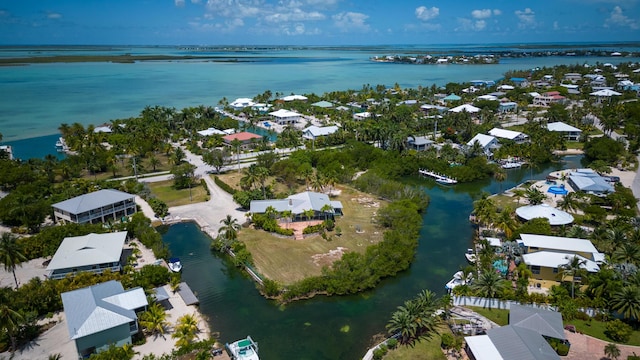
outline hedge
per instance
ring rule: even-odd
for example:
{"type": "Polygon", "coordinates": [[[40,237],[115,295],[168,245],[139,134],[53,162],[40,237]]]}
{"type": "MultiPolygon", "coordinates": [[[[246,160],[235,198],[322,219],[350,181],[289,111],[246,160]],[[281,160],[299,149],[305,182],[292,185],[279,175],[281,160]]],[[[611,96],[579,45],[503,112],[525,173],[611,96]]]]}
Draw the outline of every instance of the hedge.
{"type": "Polygon", "coordinates": [[[236,193],[236,190],[231,187],[231,186],[227,184],[223,181],[217,176],[214,176],[214,181],[221,189],[230,194],[233,195],[236,193]]]}

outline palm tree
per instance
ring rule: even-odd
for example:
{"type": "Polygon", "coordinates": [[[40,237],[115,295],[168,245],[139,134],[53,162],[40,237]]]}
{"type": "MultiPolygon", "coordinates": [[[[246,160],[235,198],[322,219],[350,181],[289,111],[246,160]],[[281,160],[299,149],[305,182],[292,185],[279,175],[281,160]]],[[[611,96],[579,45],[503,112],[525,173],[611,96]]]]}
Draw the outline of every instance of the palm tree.
{"type": "Polygon", "coordinates": [[[401,306],[394,312],[390,320],[386,326],[387,329],[390,334],[400,334],[399,342],[402,344],[409,344],[416,335],[417,330],[415,324],[413,317],[409,310],[401,306]]]}
{"type": "Polygon", "coordinates": [[[608,359],[613,359],[617,360],[621,354],[621,352],[618,346],[614,343],[609,343],[604,347],[604,351],[605,357],[606,355],[608,359]]]}
{"type": "Polygon", "coordinates": [[[571,295],[574,299],[574,293],[575,281],[574,279],[577,274],[582,271],[583,267],[587,264],[587,260],[576,255],[572,257],[566,256],[568,262],[564,264],[559,264],[560,275],[563,281],[565,276],[571,276],[571,280],[572,286],[571,295]]]}
{"type": "Polygon", "coordinates": [[[293,217],[293,214],[291,210],[286,210],[281,212],[281,216],[285,218],[287,222],[287,228],[288,226],[288,225],[291,221],[293,217]]]}
{"type": "Polygon", "coordinates": [[[638,265],[640,261],[640,246],[634,243],[624,243],[620,246],[616,247],[613,253],[612,258],[617,262],[626,263],[630,263],[638,265]]]}
{"type": "Polygon", "coordinates": [[[495,226],[499,229],[505,234],[506,238],[511,238],[514,229],[516,229],[517,225],[512,215],[513,211],[508,205],[500,212],[495,221],[495,226]]]}
{"type": "Polygon", "coordinates": [[[482,297],[491,298],[498,297],[507,286],[507,281],[502,278],[500,274],[494,271],[488,270],[490,271],[484,271],[479,277],[472,285],[473,290],[477,291],[478,295],[482,297]]]}
{"type": "Polygon", "coordinates": [[[609,303],[610,309],[623,315],[627,319],[640,319],[640,287],[633,285],[627,285],[613,295],[609,303]]]}
{"type": "Polygon", "coordinates": [[[265,210],[264,214],[268,217],[270,218],[274,218],[277,215],[278,211],[272,206],[268,206],[265,210]]]}
{"type": "Polygon", "coordinates": [[[474,208],[473,212],[480,223],[488,226],[492,224],[496,213],[497,207],[493,199],[489,197],[489,194],[483,192],[481,199],[476,200],[473,204],[474,208]]]}
{"type": "Polygon", "coordinates": [[[534,187],[532,187],[527,190],[525,197],[526,196],[530,205],[536,205],[540,204],[546,199],[546,195],[538,189],[534,187]]]}
{"type": "Polygon", "coordinates": [[[8,303],[5,301],[0,302],[0,330],[7,333],[10,339],[11,343],[11,351],[14,352],[17,348],[17,341],[16,336],[19,329],[20,325],[24,319],[22,315],[16,311],[10,308],[8,303]]]}
{"type": "Polygon", "coordinates": [[[500,188],[500,193],[502,193],[502,183],[506,180],[507,176],[506,172],[502,169],[498,169],[495,173],[494,171],[494,179],[499,182],[500,188]]]}
{"type": "Polygon", "coordinates": [[[579,208],[579,204],[580,204],[579,200],[580,196],[578,193],[574,192],[570,192],[565,195],[564,196],[562,200],[558,201],[558,204],[561,210],[573,212],[579,208]]]}
{"type": "Polygon", "coordinates": [[[327,219],[327,214],[331,213],[333,210],[333,206],[332,208],[331,204],[325,204],[321,209],[322,213],[323,211],[325,222],[327,219]]]}
{"type": "Polygon", "coordinates": [[[177,339],[176,345],[181,348],[190,344],[195,339],[196,335],[199,331],[197,319],[196,319],[195,315],[190,314],[186,314],[179,318],[176,326],[175,331],[171,337],[177,339]]]}
{"type": "Polygon", "coordinates": [[[223,224],[219,232],[224,235],[225,238],[229,240],[236,240],[239,231],[241,227],[237,219],[233,218],[231,215],[227,215],[224,219],[219,222],[223,224]]]}
{"type": "Polygon", "coordinates": [[[303,211],[304,216],[307,218],[307,221],[310,221],[313,217],[315,213],[316,212],[312,209],[308,209],[303,211]]]}
{"type": "Polygon", "coordinates": [[[156,336],[160,335],[164,337],[165,330],[168,324],[166,319],[167,315],[165,311],[160,304],[154,303],[148,307],[147,311],[143,312],[140,316],[140,325],[148,332],[156,336]]]}
{"type": "Polygon", "coordinates": [[[524,197],[525,197],[526,192],[524,189],[520,188],[517,188],[512,191],[513,195],[513,197],[517,200],[517,204],[519,207],[520,199],[524,197]]]}
{"type": "Polygon", "coordinates": [[[1,235],[0,240],[0,263],[2,263],[5,270],[12,272],[17,289],[18,287],[18,283],[16,275],[15,270],[17,266],[22,266],[21,263],[27,260],[26,256],[22,252],[21,246],[17,243],[17,237],[11,233],[6,232],[1,235]]]}

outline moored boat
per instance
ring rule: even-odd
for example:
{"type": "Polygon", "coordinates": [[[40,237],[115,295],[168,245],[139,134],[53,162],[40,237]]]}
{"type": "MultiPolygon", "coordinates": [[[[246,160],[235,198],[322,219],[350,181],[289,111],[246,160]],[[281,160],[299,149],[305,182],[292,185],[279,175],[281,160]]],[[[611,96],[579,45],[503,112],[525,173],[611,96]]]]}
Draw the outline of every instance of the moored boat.
{"type": "Polygon", "coordinates": [[[459,271],[454,274],[452,279],[445,285],[445,289],[450,292],[451,291],[456,287],[460,285],[464,285],[469,284],[469,283],[472,279],[473,275],[469,273],[466,279],[462,278],[464,277],[464,273],[463,271],[459,271]]]}
{"type": "Polygon", "coordinates": [[[465,256],[468,262],[472,264],[476,262],[476,255],[474,250],[472,249],[467,249],[467,251],[465,254],[465,256]]]}
{"type": "Polygon", "coordinates": [[[247,338],[239,340],[230,344],[225,344],[225,347],[230,356],[234,360],[259,360],[258,351],[258,344],[252,340],[251,336],[247,336],[247,338]]]}
{"type": "Polygon", "coordinates": [[[182,266],[181,262],[179,258],[170,258],[168,264],[169,269],[174,272],[180,272],[182,268],[182,266]]]}

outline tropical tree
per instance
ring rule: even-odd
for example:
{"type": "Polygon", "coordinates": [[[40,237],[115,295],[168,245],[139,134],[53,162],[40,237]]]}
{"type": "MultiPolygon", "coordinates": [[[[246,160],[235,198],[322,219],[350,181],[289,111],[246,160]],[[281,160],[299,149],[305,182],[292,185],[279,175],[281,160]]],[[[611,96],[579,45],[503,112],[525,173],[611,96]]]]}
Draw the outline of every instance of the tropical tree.
{"type": "Polygon", "coordinates": [[[517,188],[513,190],[512,189],[513,197],[514,198],[515,198],[517,202],[518,207],[519,206],[520,200],[521,198],[525,197],[526,193],[527,192],[523,189],[521,188],[517,188]]]}
{"type": "Polygon", "coordinates": [[[471,285],[472,289],[477,292],[479,296],[490,298],[494,298],[499,297],[507,286],[508,285],[507,281],[502,278],[500,274],[495,271],[490,270],[486,270],[480,274],[479,278],[471,285]]]}
{"type": "Polygon", "coordinates": [[[496,228],[497,228],[503,232],[506,238],[511,238],[512,235],[517,226],[517,224],[512,215],[513,211],[508,205],[497,216],[494,224],[496,228]]]}
{"type": "Polygon", "coordinates": [[[230,161],[228,150],[224,149],[225,150],[216,149],[209,151],[205,152],[202,156],[203,161],[207,164],[212,166],[215,169],[216,173],[220,173],[221,169],[226,166],[229,165],[230,161]]]}
{"type": "Polygon", "coordinates": [[[640,319],[640,288],[635,285],[627,285],[614,294],[609,302],[610,309],[619,313],[626,319],[640,319]]]}
{"type": "Polygon", "coordinates": [[[307,218],[307,221],[310,221],[313,217],[315,213],[316,212],[312,209],[308,209],[303,211],[304,216],[307,218]]]}
{"type": "Polygon", "coordinates": [[[437,332],[436,330],[439,323],[438,319],[434,314],[441,302],[436,298],[434,293],[428,290],[423,290],[414,299],[406,301],[403,306],[399,306],[392,316],[386,326],[390,334],[399,336],[400,343],[412,346],[417,340],[430,338],[437,332]]]}
{"type": "Polygon", "coordinates": [[[223,225],[218,232],[222,235],[228,240],[237,240],[238,235],[238,231],[239,231],[241,227],[237,219],[232,217],[231,215],[227,215],[225,218],[220,221],[223,225]]]}
{"type": "Polygon", "coordinates": [[[621,354],[621,352],[618,346],[614,343],[609,343],[604,347],[604,351],[605,357],[606,355],[608,359],[613,359],[617,360],[621,354]]]}
{"type": "Polygon", "coordinates": [[[493,199],[489,197],[489,194],[483,193],[481,198],[477,200],[473,203],[474,210],[473,211],[478,222],[485,225],[491,225],[494,220],[496,215],[497,207],[493,199]]]}
{"type": "Polygon", "coordinates": [[[506,180],[507,176],[506,172],[502,169],[498,169],[498,170],[494,172],[494,178],[497,182],[498,181],[500,188],[500,193],[502,193],[502,183],[506,180]]]}
{"type": "Polygon", "coordinates": [[[158,303],[153,303],[148,307],[147,311],[143,312],[140,316],[139,320],[140,324],[148,333],[152,334],[157,337],[159,335],[164,337],[164,334],[168,325],[167,318],[167,314],[162,306],[158,303]]]}
{"type": "Polygon", "coordinates": [[[573,212],[578,209],[581,203],[580,200],[581,196],[578,193],[574,192],[570,192],[565,195],[564,196],[562,200],[558,201],[558,204],[561,210],[573,212]]]}
{"type": "Polygon", "coordinates": [[[546,199],[546,195],[541,191],[535,187],[530,187],[526,192],[526,197],[530,205],[536,205],[540,204],[546,199]]]}
{"type": "Polygon", "coordinates": [[[11,343],[11,351],[13,352],[17,350],[17,334],[19,330],[21,324],[24,320],[23,316],[18,312],[13,309],[9,306],[10,304],[6,301],[2,301],[0,304],[0,333],[5,332],[9,336],[11,343]]]}
{"type": "Polygon", "coordinates": [[[13,275],[16,288],[19,286],[15,272],[16,267],[21,265],[21,263],[27,260],[26,256],[23,254],[22,249],[17,242],[17,237],[11,233],[5,231],[0,238],[0,261],[7,272],[11,271],[13,275]]]}
{"type": "Polygon", "coordinates": [[[638,265],[640,261],[640,246],[635,243],[624,243],[620,246],[617,246],[614,251],[612,255],[613,260],[617,262],[624,263],[630,263],[638,265]]]}
{"type": "Polygon", "coordinates": [[[582,272],[583,269],[586,264],[587,260],[576,255],[572,257],[566,256],[568,263],[560,264],[558,267],[560,271],[560,276],[563,281],[566,276],[571,276],[571,297],[574,298],[575,276],[582,272]]]}
{"type": "Polygon", "coordinates": [[[199,331],[197,319],[196,319],[195,315],[190,314],[186,314],[179,318],[175,328],[175,332],[172,334],[172,338],[177,339],[176,344],[179,348],[186,346],[192,343],[196,336],[199,331]]]}
{"type": "Polygon", "coordinates": [[[293,217],[293,214],[291,210],[286,210],[281,212],[281,216],[286,219],[287,223],[287,228],[288,226],[288,225],[291,221],[293,217]]]}
{"type": "Polygon", "coordinates": [[[327,214],[328,214],[332,213],[333,209],[333,207],[329,204],[325,204],[321,209],[322,213],[323,211],[325,222],[327,219],[327,214]]]}

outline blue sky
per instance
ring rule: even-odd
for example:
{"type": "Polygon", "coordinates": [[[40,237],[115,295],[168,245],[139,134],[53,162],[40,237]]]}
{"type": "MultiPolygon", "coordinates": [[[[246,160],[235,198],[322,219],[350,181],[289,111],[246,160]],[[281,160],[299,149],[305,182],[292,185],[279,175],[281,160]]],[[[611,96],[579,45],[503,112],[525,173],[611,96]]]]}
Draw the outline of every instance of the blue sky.
{"type": "Polygon", "coordinates": [[[0,44],[89,44],[168,45],[192,44],[199,45],[337,45],[416,44],[460,44],[549,42],[640,41],[640,0],[509,0],[477,1],[471,0],[441,1],[386,0],[107,0],[0,0],[0,44]]]}

